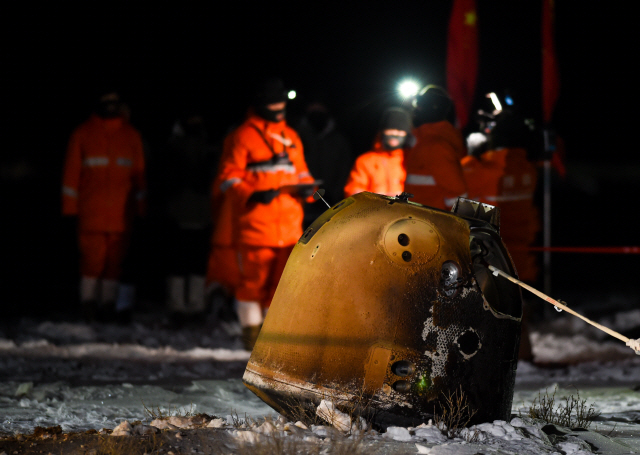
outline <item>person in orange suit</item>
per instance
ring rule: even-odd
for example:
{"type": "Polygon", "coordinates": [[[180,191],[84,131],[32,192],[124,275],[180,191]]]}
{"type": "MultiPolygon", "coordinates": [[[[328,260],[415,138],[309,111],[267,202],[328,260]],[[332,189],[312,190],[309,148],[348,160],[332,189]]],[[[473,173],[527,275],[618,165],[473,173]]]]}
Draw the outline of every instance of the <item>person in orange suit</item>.
{"type": "Polygon", "coordinates": [[[344,189],[345,197],[364,191],[391,196],[396,196],[403,192],[406,174],[404,167],[404,152],[403,148],[411,131],[411,120],[408,113],[400,108],[390,108],[383,113],[378,134],[374,144],[373,150],[365,153],[357,158],[351,171],[344,189]]]}
{"type": "Polygon", "coordinates": [[[143,214],[145,207],[145,188],[143,144],[139,133],[121,117],[120,98],[116,91],[108,91],[101,96],[94,114],[73,132],[69,142],[64,169],[62,195],[62,214],[77,217],[77,222],[80,256],[80,300],[83,314],[86,319],[108,320],[114,316],[114,309],[122,263],[127,249],[134,216],[143,214]]]}
{"type": "Polygon", "coordinates": [[[248,117],[230,136],[230,153],[226,153],[220,165],[220,190],[233,199],[237,228],[235,233],[240,261],[240,282],[236,289],[238,319],[243,329],[243,341],[246,349],[252,349],[259,332],[264,316],[270,304],[290,252],[302,233],[303,210],[302,201],[311,197],[313,185],[301,186],[297,184],[314,182],[305,162],[301,140],[295,131],[286,124],[285,117],[287,94],[281,79],[270,79],[261,84],[248,117]]]}
{"type": "MultiPolygon", "coordinates": [[[[537,182],[537,168],[528,158],[527,147],[529,133],[522,118],[509,112],[503,112],[497,116],[495,125],[489,133],[486,150],[463,158],[462,165],[470,198],[500,208],[500,234],[514,262],[519,279],[531,283],[535,283],[538,275],[537,256],[527,250],[535,240],[540,227],[539,211],[534,204],[534,194],[537,182]]],[[[525,360],[533,360],[527,320],[528,308],[525,301],[519,358],[525,360]]]]}
{"type": "Polygon", "coordinates": [[[461,161],[470,198],[481,202],[500,207],[500,234],[508,249],[514,262],[520,279],[532,283],[537,280],[538,268],[536,262],[536,255],[527,251],[534,241],[540,228],[539,212],[534,203],[534,194],[537,182],[537,170],[535,164],[529,160],[526,145],[526,128],[521,118],[504,111],[498,118],[488,137],[488,151],[477,156],[469,155],[461,161]]]}
{"type": "Polygon", "coordinates": [[[414,101],[414,127],[415,145],[405,156],[405,166],[407,174],[404,191],[414,195],[412,201],[438,209],[450,210],[459,196],[466,196],[466,186],[459,160],[465,156],[465,147],[461,134],[448,119],[453,111],[453,103],[447,93],[440,87],[429,85],[423,89],[414,101]]]}

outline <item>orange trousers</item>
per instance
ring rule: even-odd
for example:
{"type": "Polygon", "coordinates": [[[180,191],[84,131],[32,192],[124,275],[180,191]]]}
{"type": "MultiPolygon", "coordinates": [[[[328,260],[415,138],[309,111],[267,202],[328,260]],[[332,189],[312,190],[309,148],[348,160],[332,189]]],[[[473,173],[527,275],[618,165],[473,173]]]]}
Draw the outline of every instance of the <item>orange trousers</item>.
{"type": "Polygon", "coordinates": [[[293,248],[293,245],[286,247],[276,248],[241,245],[239,249],[240,255],[240,282],[236,291],[236,299],[243,301],[254,301],[260,303],[263,309],[267,309],[270,305],[288,258],[293,248]]]}
{"type": "Polygon", "coordinates": [[[126,254],[129,244],[130,236],[128,232],[79,232],[79,239],[80,261],[80,271],[82,276],[97,278],[118,280],[122,272],[122,264],[126,254]]]}

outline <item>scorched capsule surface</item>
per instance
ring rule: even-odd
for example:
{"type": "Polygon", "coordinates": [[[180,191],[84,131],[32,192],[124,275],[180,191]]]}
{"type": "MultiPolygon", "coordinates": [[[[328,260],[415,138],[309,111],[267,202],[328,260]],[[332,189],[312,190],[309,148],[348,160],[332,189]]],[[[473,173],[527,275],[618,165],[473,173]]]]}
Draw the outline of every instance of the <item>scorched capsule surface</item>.
{"type": "Polygon", "coordinates": [[[522,307],[520,289],[505,280],[497,281],[486,269],[487,263],[516,274],[513,265],[499,236],[498,209],[461,198],[451,213],[412,203],[401,197],[393,198],[370,193],[359,193],[331,207],[307,229],[292,251],[243,377],[244,384],[278,412],[294,418],[293,406],[317,406],[321,400],[360,401],[365,397],[379,424],[416,424],[432,418],[444,396],[462,389],[476,413],[473,421],[506,420],[510,415],[517,358],[522,307]]]}

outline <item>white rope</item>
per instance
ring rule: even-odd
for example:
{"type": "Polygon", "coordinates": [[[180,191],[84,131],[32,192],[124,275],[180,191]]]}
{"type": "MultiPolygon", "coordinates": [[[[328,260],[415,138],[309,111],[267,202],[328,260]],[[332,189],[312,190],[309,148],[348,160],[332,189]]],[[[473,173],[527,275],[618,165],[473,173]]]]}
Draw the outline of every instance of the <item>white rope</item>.
{"type": "Polygon", "coordinates": [[[563,310],[581,319],[591,325],[620,340],[625,342],[627,346],[634,350],[636,354],[640,355],[640,339],[630,339],[617,332],[588,319],[574,311],[562,303],[552,298],[530,286],[517,279],[498,269],[491,265],[487,266],[496,276],[500,275],[514,283],[528,290],[542,299],[563,310]]]}

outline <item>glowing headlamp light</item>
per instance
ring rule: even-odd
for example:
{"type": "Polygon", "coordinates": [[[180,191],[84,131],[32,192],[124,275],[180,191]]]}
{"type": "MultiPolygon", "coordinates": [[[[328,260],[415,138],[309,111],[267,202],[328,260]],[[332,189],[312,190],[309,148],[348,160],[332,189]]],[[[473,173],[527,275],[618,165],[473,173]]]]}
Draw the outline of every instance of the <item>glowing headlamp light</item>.
{"type": "Polygon", "coordinates": [[[405,80],[399,84],[398,89],[400,94],[403,99],[412,98],[418,94],[420,88],[419,84],[412,80],[405,80]]]}

